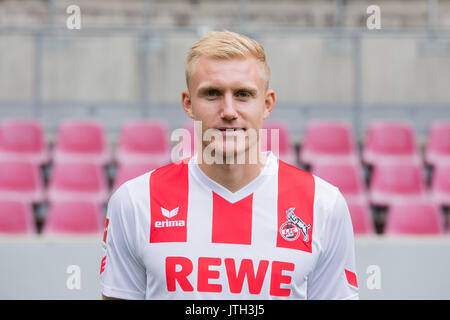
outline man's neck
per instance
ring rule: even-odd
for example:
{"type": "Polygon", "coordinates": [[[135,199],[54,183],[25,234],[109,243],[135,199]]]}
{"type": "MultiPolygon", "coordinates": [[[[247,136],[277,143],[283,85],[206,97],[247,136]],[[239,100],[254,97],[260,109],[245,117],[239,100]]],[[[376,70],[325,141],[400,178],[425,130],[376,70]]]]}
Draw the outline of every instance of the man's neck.
{"type": "Polygon", "coordinates": [[[233,193],[241,189],[255,179],[260,174],[264,167],[268,157],[264,153],[260,153],[258,160],[255,164],[248,163],[242,164],[227,164],[224,160],[224,164],[208,164],[202,161],[198,165],[204,174],[233,193]]]}

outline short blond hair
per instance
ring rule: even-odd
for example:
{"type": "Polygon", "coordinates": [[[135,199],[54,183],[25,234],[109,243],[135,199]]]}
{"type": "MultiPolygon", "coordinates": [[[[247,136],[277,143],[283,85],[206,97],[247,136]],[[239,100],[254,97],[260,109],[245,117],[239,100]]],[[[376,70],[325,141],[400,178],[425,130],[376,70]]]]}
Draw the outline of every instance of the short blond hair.
{"type": "Polygon", "coordinates": [[[227,59],[252,57],[258,60],[262,64],[263,70],[262,76],[265,84],[265,88],[267,91],[269,85],[270,71],[269,66],[267,65],[265,52],[263,46],[255,40],[243,35],[225,30],[211,32],[201,39],[189,50],[186,61],[186,83],[189,88],[189,80],[193,72],[195,63],[200,56],[205,56],[220,59],[227,59]]]}

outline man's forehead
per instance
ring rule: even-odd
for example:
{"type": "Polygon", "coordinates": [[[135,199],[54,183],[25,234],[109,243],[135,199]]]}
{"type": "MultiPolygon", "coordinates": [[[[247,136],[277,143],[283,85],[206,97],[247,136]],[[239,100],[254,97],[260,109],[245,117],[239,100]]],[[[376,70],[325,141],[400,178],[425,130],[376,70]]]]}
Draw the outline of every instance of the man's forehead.
{"type": "Polygon", "coordinates": [[[229,83],[234,82],[238,84],[254,87],[256,87],[263,82],[262,76],[263,72],[263,68],[259,61],[252,57],[239,57],[226,59],[204,56],[199,57],[194,66],[191,80],[194,80],[197,86],[201,87],[208,86],[220,86],[220,83],[229,83]]]}

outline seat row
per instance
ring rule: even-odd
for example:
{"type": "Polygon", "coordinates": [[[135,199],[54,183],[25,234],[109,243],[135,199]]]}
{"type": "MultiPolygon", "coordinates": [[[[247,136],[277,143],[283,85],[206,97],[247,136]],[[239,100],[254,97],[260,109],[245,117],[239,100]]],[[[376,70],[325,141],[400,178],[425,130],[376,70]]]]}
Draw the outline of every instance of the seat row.
{"type": "MultiPolygon", "coordinates": [[[[119,164],[127,162],[150,162],[160,165],[170,161],[171,142],[167,122],[155,119],[131,120],[124,123],[118,137],[113,155],[102,124],[96,121],[78,120],[67,120],[62,122],[58,129],[52,150],[46,141],[44,131],[40,123],[35,120],[4,119],[0,124],[0,159],[26,159],[39,164],[48,162],[73,161],[81,160],[98,163],[103,165],[114,161],[119,164]]],[[[263,128],[279,130],[278,138],[271,140],[272,134],[268,134],[266,149],[277,149],[281,158],[293,164],[309,164],[331,158],[344,160],[359,158],[358,142],[349,123],[342,121],[313,120],[308,123],[298,153],[291,140],[289,128],[282,121],[266,121],[263,128]]],[[[365,140],[362,144],[361,158],[364,164],[371,165],[396,159],[420,161],[422,156],[412,125],[407,121],[380,120],[371,122],[366,132],[365,140]]],[[[450,161],[450,120],[433,122],[430,126],[423,152],[425,163],[431,166],[450,161]]],[[[184,128],[193,135],[193,123],[187,122],[184,128]]],[[[195,147],[193,138],[188,146],[192,152],[195,147]]]]}

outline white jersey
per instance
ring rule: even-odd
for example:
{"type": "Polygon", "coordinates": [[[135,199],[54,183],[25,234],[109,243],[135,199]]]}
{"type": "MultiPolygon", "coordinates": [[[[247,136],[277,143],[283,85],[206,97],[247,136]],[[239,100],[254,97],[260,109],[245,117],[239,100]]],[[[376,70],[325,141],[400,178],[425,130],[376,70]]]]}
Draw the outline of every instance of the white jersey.
{"type": "Polygon", "coordinates": [[[259,176],[234,194],[205,175],[197,165],[195,156],[187,162],[174,163],[142,175],[123,184],[112,196],[108,205],[104,242],[105,253],[101,263],[100,278],[101,292],[106,296],[127,299],[303,299],[358,299],[358,292],[355,268],[354,241],[352,225],[346,202],[337,188],[309,173],[278,160],[272,153],[268,153],[268,161],[259,176]]]}

